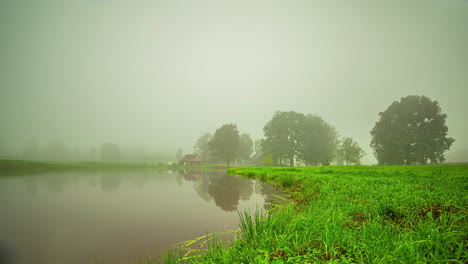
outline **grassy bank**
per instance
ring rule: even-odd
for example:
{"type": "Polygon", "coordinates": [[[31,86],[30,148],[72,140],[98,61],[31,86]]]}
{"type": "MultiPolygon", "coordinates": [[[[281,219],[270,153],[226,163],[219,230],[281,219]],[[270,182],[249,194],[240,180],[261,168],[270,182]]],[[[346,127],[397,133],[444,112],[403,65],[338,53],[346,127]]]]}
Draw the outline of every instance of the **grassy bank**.
{"type": "MultiPolygon", "coordinates": [[[[331,167],[297,168],[231,168],[228,173],[251,178],[257,178],[282,186],[290,195],[290,202],[278,206],[267,214],[258,213],[252,214],[242,213],[240,229],[236,241],[225,242],[213,236],[206,243],[204,249],[191,254],[171,253],[165,256],[165,263],[360,263],[468,263],[468,166],[402,166],[380,167],[354,166],[331,167]]],[[[150,263],[150,259],[141,263],[150,263]]]]}

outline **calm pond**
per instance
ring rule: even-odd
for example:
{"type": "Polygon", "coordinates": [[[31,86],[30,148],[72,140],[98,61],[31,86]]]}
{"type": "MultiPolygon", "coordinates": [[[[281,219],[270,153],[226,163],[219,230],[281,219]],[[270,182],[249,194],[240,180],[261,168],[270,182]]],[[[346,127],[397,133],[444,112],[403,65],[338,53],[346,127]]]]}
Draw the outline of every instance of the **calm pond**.
{"type": "Polygon", "coordinates": [[[272,185],[235,176],[229,176],[225,172],[213,171],[138,171],[134,172],[112,172],[108,173],[80,172],[55,173],[26,176],[0,177],[0,263],[91,263],[96,256],[99,261],[107,260],[111,263],[130,263],[147,253],[153,256],[179,242],[204,235],[208,232],[221,232],[237,229],[238,219],[237,211],[246,209],[253,212],[258,208],[266,208],[272,194],[278,192],[272,185]]]}

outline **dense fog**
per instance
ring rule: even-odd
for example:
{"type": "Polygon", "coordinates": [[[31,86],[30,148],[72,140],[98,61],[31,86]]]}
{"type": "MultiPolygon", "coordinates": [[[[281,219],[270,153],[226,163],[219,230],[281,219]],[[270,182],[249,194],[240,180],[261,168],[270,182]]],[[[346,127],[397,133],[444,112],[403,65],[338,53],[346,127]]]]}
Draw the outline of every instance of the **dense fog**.
{"type": "Polygon", "coordinates": [[[57,159],[98,159],[97,153],[104,143],[117,144],[128,160],[167,160],[175,157],[178,148],[190,154],[197,139],[207,132],[212,133],[223,124],[235,123],[241,133],[247,133],[255,140],[262,138],[264,127],[276,111],[292,111],[319,116],[334,127],[340,136],[353,138],[365,151],[364,164],[375,164],[376,160],[370,147],[370,132],[379,116],[392,102],[408,95],[423,95],[439,102],[442,112],[447,114],[448,135],[456,140],[446,154],[447,162],[468,161],[468,103],[468,2],[460,0],[372,1],[138,1],[118,0],[44,1],[8,0],[0,2],[0,124],[0,158],[28,158],[28,150],[36,153],[34,158],[57,159]]]}

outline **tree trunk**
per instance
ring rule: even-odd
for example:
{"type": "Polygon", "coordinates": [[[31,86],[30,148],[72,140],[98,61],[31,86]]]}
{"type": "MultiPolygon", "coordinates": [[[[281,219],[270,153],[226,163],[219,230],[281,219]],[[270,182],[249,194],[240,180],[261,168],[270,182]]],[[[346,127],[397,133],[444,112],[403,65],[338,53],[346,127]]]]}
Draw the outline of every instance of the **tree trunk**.
{"type": "Polygon", "coordinates": [[[294,157],[291,157],[290,160],[290,166],[293,167],[294,167],[294,157]]]}
{"type": "Polygon", "coordinates": [[[227,167],[230,167],[230,160],[227,160],[227,167]]]}

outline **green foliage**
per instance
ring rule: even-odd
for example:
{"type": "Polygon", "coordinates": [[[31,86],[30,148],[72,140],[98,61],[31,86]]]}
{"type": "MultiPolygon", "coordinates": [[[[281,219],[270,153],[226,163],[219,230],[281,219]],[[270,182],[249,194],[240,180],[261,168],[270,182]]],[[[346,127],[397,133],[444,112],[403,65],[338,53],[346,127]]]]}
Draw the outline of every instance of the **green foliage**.
{"type": "Polygon", "coordinates": [[[395,101],[383,112],[379,113],[379,118],[371,132],[372,139],[371,146],[380,165],[413,164],[439,163],[445,161],[444,152],[449,149],[454,141],[452,137],[447,137],[448,128],[445,124],[446,114],[441,113],[441,109],[437,101],[432,101],[428,98],[424,96],[413,96],[402,97],[400,102],[395,101]]]}
{"type": "Polygon", "coordinates": [[[308,165],[329,164],[334,158],[337,142],[337,133],[335,129],[321,118],[314,115],[305,115],[301,113],[297,113],[292,111],[288,112],[277,111],[269,122],[264,126],[264,132],[266,138],[261,147],[267,152],[272,153],[273,157],[273,162],[277,164],[283,164],[284,159],[289,160],[290,165],[294,167],[294,160],[297,159],[304,161],[308,165]]]}
{"type": "Polygon", "coordinates": [[[184,155],[183,150],[180,148],[179,148],[176,153],[176,155],[177,161],[181,161],[184,155]]]}
{"type": "Polygon", "coordinates": [[[294,165],[294,159],[298,151],[300,138],[300,125],[303,121],[304,115],[300,113],[292,112],[294,111],[286,112],[277,111],[272,118],[264,127],[264,133],[266,138],[264,143],[262,146],[265,151],[273,154],[274,163],[281,163],[282,159],[289,159],[291,167],[294,165]]]}
{"type": "Polygon", "coordinates": [[[361,159],[365,154],[364,150],[351,138],[344,138],[340,143],[338,147],[337,153],[338,163],[342,165],[344,163],[347,165],[351,164],[355,164],[359,165],[361,159]]]}
{"type": "Polygon", "coordinates": [[[119,147],[117,144],[109,143],[105,143],[101,145],[100,152],[100,156],[101,160],[110,161],[116,161],[121,160],[122,156],[121,157],[121,152],[119,147]]]}
{"type": "Polygon", "coordinates": [[[273,163],[273,158],[271,153],[269,153],[265,155],[262,160],[261,163],[264,166],[271,166],[273,163]]]}
{"type": "Polygon", "coordinates": [[[214,136],[210,133],[205,133],[204,135],[199,138],[194,146],[194,153],[199,154],[203,161],[209,161],[213,159],[209,150],[209,142],[212,138],[214,136]]]}
{"type": "Polygon", "coordinates": [[[264,141],[264,139],[259,139],[254,141],[254,152],[257,153],[264,152],[264,150],[262,146],[264,141]]]}
{"type": "Polygon", "coordinates": [[[301,125],[300,142],[297,155],[299,159],[304,161],[306,165],[316,165],[321,164],[327,166],[334,159],[338,135],[335,129],[321,118],[314,115],[306,115],[301,125]]]}
{"type": "Polygon", "coordinates": [[[217,129],[209,143],[209,150],[215,155],[221,159],[227,162],[227,166],[229,166],[230,162],[235,159],[238,154],[239,146],[239,133],[236,125],[232,124],[226,124],[217,129]]]}
{"type": "Polygon", "coordinates": [[[240,159],[245,161],[250,159],[251,156],[253,151],[253,141],[249,135],[245,133],[241,135],[239,141],[239,152],[238,156],[240,159]]]}

